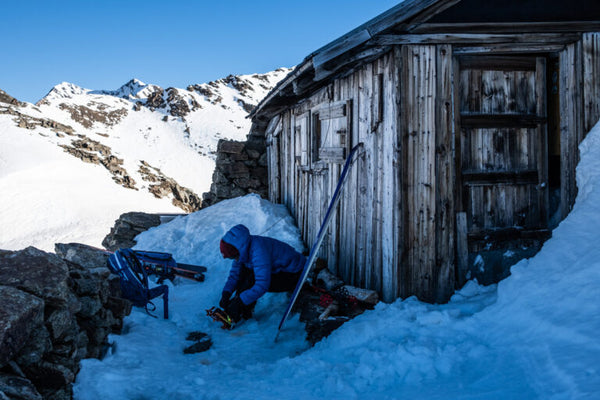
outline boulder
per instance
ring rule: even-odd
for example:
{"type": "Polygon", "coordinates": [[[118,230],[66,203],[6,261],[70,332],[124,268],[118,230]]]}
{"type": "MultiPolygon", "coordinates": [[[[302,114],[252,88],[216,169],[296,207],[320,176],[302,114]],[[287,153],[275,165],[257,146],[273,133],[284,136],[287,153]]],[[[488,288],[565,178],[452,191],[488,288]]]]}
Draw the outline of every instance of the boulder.
{"type": "Polygon", "coordinates": [[[0,368],[8,363],[26,344],[33,331],[43,325],[44,303],[40,298],[10,286],[0,286],[0,368]]]}
{"type": "MultiPolygon", "coordinates": [[[[105,269],[110,253],[105,250],[82,244],[76,243],[63,244],[58,242],[55,246],[55,251],[57,255],[63,259],[79,265],[80,266],[90,270],[97,268],[101,268],[105,269]]],[[[138,216],[133,216],[130,220],[134,220],[138,216]]],[[[152,223],[154,223],[156,219],[152,219],[152,223]]]]}
{"type": "Polygon", "coordinates": [[[68,400],[72,398],[72,385],[79,370],[81,358],[102,357],[110,345],[108,338],[109,333],[120,333],[123,326],[123,319],[131,310],[130,302],[120,299],[119,278],[111,274],[106,266],[107,251],[75,243],[56,245],[57,252],[61,257],[31,247],[20,251],[0,251],[0,346],[0,399],[37,399],[68,400]]]}
{"type": "Polygon", "coordinates": [[[68,296],[69,290],[67,281],[69,277],[69,273],[68,267],[64,261],[54,254],[44,252],[33,247],[29,247],[18,252],[0,251],[0,280],[4,285],[14,287],[43,299],[47,305],[51,305],[57,307],[65,306],[68,302],[68,296]]]}
{"type": "Polygon", "coordinates": [[[43,398],[32,383],[28,379],[0,372],[0,399],[21,400],[42,400],[43,398]]]}

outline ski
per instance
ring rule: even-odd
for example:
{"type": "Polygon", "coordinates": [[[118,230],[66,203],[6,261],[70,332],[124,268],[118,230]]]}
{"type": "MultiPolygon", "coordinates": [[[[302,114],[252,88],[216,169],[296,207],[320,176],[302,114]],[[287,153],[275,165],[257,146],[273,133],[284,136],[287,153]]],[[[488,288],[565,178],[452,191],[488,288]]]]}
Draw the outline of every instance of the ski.
{"type": "Polygon", "coordinates": [[[201,282],[205,279],[204,273],[207,269],[207,267],[188,264],[179,263],[175,261],[172,255],[168,253],[149,251],[134,250],[135,255],[142,264],[147,273],[159,276],[159,283],[167,279],[172,280],[177,276],[181,276],[185,278],[201,282]]]}
{"type": "Polygon", "coordinates": [[[279,324],[277,333],[275,338],[276,343],[282,328],[290,314],[293,307],[298,297],[300,291],[311,269],[323,240],[326,232],[339,202],[341,191],[342,190],[355,154],[363,145],[363,143],[359,143],[351,149],[350,153],[346,159],[342,172],[324,218],[303,269],[301,276],[295,288],[287,308],[279,324]]]}

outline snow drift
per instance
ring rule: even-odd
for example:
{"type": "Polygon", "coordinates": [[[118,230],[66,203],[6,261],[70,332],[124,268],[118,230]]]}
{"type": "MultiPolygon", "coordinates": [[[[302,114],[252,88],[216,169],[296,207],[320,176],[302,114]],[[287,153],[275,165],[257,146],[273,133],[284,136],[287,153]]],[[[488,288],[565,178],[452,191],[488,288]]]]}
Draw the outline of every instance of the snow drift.
{"type": "Polygon", "coordinates": [[[297,316],[289,321],[277,344],[272,342],[278,323],[287,302],[286,294],[268,294],[258,302],[256,317],[231,331],[223,331],[204,315],[204,310],[217,303],[230,264],[219,256],[218,239],[233,225],[244,222],[253,234],[263,234],[279,238],[300,249],[302,245],[298,231],[285,209],[253,196],[229,200],[139,235],[138,248],[172,252],[178,261],[209,266],[207,280],[200,284],[177,281],[172,289],[172,318],[166,321],[153,318],[136,309],[126,321],[126,332],[112,337],[113,351],[103,360],[85,360],[75,386],[75,398],[80,400],[103,398],[136,399],[248,399],[314,399],[318,398],[375,399],[411,398],[416,399],[592,399],[600,395],[600,343],[597,338],[600,324],[600,248],[597,244],[600,228],[600,128],[598,124],[580,146],[581,160],[577,170],[579,193],[574,208],[535,257],[520,262],[512,268],[512,275],[497,285],[485,287],[471,281],[445,305],[429,305],[412,298],[383,304],[347,323],[312,349],[303,341],[303,327],[297,316]],[[209,332],[215,344],[208,352],[192,355],[183,355],[186,332],[195,330],[209,332]]]}

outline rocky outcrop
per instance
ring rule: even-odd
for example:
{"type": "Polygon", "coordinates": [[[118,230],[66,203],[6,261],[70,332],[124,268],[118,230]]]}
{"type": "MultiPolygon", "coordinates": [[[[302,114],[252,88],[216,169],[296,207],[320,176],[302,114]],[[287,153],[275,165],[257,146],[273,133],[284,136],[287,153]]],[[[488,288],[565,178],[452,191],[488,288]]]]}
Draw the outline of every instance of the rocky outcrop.
{"type": "Polygon", "coordinates": [[[197,211],[201,208],[202,202],[199,196],[189,189],[181,186],[173,179],[166,176],[162,173],[160,169],[153,167],[144,161],[141,161],[139,171],[145,181],[150,182],[148,190],[158,198],[163,198],[169,196],[173,196],[172,204],[189,213],[197,211]]]}
{"type": "Polygon", "coordinates": [[[211,191],[203,194],[203,208],[223,200],[241,196],[251,193],[257,193],[265,199],[268,195],[268,175],[266,157],[266,149],[264,138],[260,137],[250,136],[246,142],[220,140],[218,144],[216,164],[212,179],[211,191]]]}
{"type": "Polygon", "coordinates": [[[131,312],[131,303],[121,299],[118,277],[111,275],[106,266],[106,252],[79,244],[56,244],[56,254],[47,253],[32,247],[19,251],[0,251],[0,339],[0,399],[46,399],[59,400],[72,398],[71,386],[80,367],[79,362],[84,358],[101,358],[109,348],[108,334],[121,332],[124,317],[131,312]]]}
{"type": "MultiPolygon", "coordinates": [[[[102,165],[110,172],[114,181],[126,188],[137,190],[135,181],[123,166],[124,161],[112,154],[111,148],[87,137],[79,134],[77,139],[72,140],[70,145],[59,145],[66,152],[80,159],[85,162],[102,165]]],[[[172,196],[172,203],[186,212],[193,212],[201,209],[202,199],[190,189],[184,187],[178,184],[174,179],[164,175],[159,169],[154,167],[142,160],[138,171],[141,175],[143,180],[150,183],[147,188],[155,197],[160,198],[172,196]]]]}
{"type": "Polygon", "coordinates": [[[87,137],[79,134],[79,138],[71,141],[71,145],[59,145],[68,153],[80,159],[85,162],[102,165],[110,172],[114,181],[126,188],[135,189],[135,181],[123,167],[124,161],[111,153],[111,148],[87,137]]]}
{"type": "Polygon", "coordinates": [[[25,106],[25,103],[19,101],[4,91],[0,89],[0,103],[5,103],[17,106],[25,106]]]}
{"type": "Polygon", "coordinates": [[[130,248],[136,245],[134,238],[141,233],[151,228],[161,224],[161,219],[159,215],[139,212],[130,212],[121,215],[115,222],[115,224],[108,235],[103,240],[102,245],[107,249],[111,251],[115,251],[121,248],[130,248]]]}
{"type": "Polygon", "coordinates": [[[10,106],[4,107],[0,104],[0,114],[4,114],[13,115],[16,126],[26,129],[32,130],[39,127],[48,128],[55,132],[58,135],[73,135],[74,129],[67,125],[49,119],[33,117],[22,113],[10,106]]]}
{"type": "Polygon", "coordinates": [[[61,110],[65,110],[69,112],[72,119],[86,128],[91,128],[97,122],[109,127],[118,124],[127,114],[127,109],[123,108],[114,110],[108,110],[108,105],[99,102],[91,101],[86,106],[62,103],[58,105],[61,110]]]}

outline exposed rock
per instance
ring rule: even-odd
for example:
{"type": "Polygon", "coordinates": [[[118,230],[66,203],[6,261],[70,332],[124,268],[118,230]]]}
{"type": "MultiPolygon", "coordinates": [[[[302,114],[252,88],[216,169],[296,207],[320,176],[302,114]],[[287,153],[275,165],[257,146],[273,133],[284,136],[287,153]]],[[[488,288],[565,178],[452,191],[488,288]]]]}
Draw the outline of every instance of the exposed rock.
{"type": "Polygon", "coordinates": [[[139,171],[145,181],[152,182],[149,186],[149,190],[155,197],[160,198],[172,195],[173,197],[172,203],[176,206],[189,213],[197,211],[201,208],[202,202],[199,196],[189,189],[181,186],[173,179],[164,175],[160,169],[151,166],[143,160],[140,166],[139,171]]]}
{"type": "Polygon", "coordinates": [[[42,397],[33,384],[28,379],[0,372],[0,399],[2,400],[6,399],[11,400],[42,400],[42,397]]]}
{"type": "Polygon", "coordinates": [[[179,93],[177,89],[173,88],[167,88],[167,101],[170,107],[170,114],[173,116],[183,117],[190,113],[190,108],[187,102],[179,93]]]}
{"type": "Polygon", "coordinates": [[[73,135],[74,131],[72,127],[60,123],[53,120],[33,117],[24,114],[9,106],[5,107],[0,106],[0,114],[6,114],[15,116],[14,121],[18,127],[31,130],[41,127],[52,129],[54,132],[69,135],[73,135]]]}
{"type": "Polygon", "coordinates": [[[87,106],[79,105],[71,105],[64,103],[59,104],[59,109],[68,111],[72,119],[86,128],[90,128],[97,122],[107,126],[113,126],[119,123],[128,113],[126,108],[117,109],[111,111],[107,111],[108,106],[104,104],[92,101],[87,104],[87,106]]]}
{"type": "MultiPolygon", "coordinates": [[[[91,271],[95,271],[96,268],[99,269],[98,274],[105,274],[106,278],[109,275],[109,271],[105,268],[109,254],[105,252],[87,245],[76,243],[62,244],[60,243],[55,245],[55,253],[64,260],[77,264],[91,271]]],[[[88,294],[88,292],[84,292],[84,294],[88,294]]]]}
{"type": "Polygon", "coordinates": [[[152,110],[165,107],[166,103],[163,97],[164,90],[161,88],[157,88],[157,89],[148,95],[145,105],[152,110]]]}
{"type": "Polygon", "coordinates": [[[68,299],[68,267],[64,261],[55,255],[50,253],[46,253],[33,247],[29,247],[17,253],[4,251],[0,252],[0,280],[4,285],[14,287],[43,299],[46,303],[57,307],[66,306],[68,299]]]}
{"type": "Polygon", "coordinates": [[[0,286],[0,367],[6,365],[26,344],[32,332],[43,324],[43,315],[44,303],[40,298],[12,287],[6,286],[0,286]]]}
{"type": "Polygon", "coordinates": [[[17,99],[11,96],[4,91],[0,89],[0,103],[5,103],[17,106],[24,106],[27,104],[26,103],[18,101],[17,99]]]}
{"type": "Polygon", "coordinates": [[[64,259],[54,254],[44,252],[32,247],[19,251],[0,251],[0,316],[0,398],[19,399],[70,399],[72,395],[72,386],[82,358],[102,356],[108,346],[108,334],[121,332],[122,318],[131,311],[131,303],[120,299],[120,288],[106,267],[106,251],[79,244],[59,244],[57,253],[65,255],[64,259]]]}
{"type": "Polygon", "coordinates": [[[121,215],[115,222],[115,224],[108,235],[103,240],[102,245],[107,249],[111,251],[115,251],[121,248],[132,248],[136,243],[134,239],[136,236],[152,227],[160,225],[161,221],[159,215],[136,212],[130,212],[121,215]]]}
{"type": "Polygon", "coordinates": [[[110,147],[104,145],[97,141],[91,139],[81,134],[80,138],[72,141],[70,146],[66,145],[59,145],[68,153],[80,159],[85,162],[101,165],[105,167],[111,174],[115,182],[127,188],[135,189],[135,181],[122,166],[124,161],[113,155],[110,147]]]}

